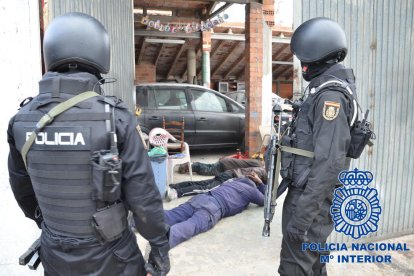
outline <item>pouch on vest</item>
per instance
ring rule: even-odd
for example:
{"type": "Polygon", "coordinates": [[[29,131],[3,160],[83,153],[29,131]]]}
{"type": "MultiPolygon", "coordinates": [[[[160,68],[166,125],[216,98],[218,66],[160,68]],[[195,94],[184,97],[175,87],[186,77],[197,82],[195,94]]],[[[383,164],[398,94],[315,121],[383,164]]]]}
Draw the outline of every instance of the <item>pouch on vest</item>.
{"type": "Polygon", "coordinates": [[[361,155],[366,145],[370,143],[370,139],[375,139],[375,133],[370,129],[371,123],[366,120],[368,116],[369,110],[367,110],[362,121],[356,121],[350,133],[351,135],[351,140],[350,145],[348,149],[347,156],[354,159],[358,159],[361,155]]]}
{"type": "Polygon", "coordinates": [[[115,240],[121,237],[123,232],[127,227],[127,215],[126,208],[122,202],[107,207],[99,210],[92,216],[92,225],[95,231],[102,240],[106,242],[110,242],[115,240]]]}
{"type": "Polygon", "coordinates": [[[117,155],[112,154],[110,150],[103,150],[94,152],[91,159],[92,171],[92,180],[91,180],[94,191],[92,200],[98,200],[104,202],[114,202],[120,199],[121,193],[121,186],[120,188],[122,162],[117,155]]]}

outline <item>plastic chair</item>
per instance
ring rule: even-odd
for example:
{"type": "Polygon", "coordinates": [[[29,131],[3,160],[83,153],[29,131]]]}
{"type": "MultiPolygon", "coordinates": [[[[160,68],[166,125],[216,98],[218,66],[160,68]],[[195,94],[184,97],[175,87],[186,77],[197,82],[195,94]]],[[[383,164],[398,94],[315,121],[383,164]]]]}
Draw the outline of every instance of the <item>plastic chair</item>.
{"type": "Polygon", "coordinates": [[[155,146],[157,146],[166,147],[168,143],[169,138],[170,139],[175,142],[175,141],[179,141],[174,137],[169,133],[169,132],[162,128],[153,128],[150,132],[148,136],[149,136],[149,141],[150,145],[155,146]]]}
{"type": "Polygon", "coordinates": [[[167,164],[168,168],[168,174],[167,176],[169,184],[173,183],[174,170],[174,166],[187,163],[190,175],[191,180],[193,180],[192,175],[192,170],[189,146],[185,141],[184,143],[184,147],[182,152],[174,155],[169,155],[167,164]]]}
{"type": "MultiPolygon", "coordinates": [[[[191,180],[193,179],[192,176],[191,160],[190,156],[189,145],[185,142],[183,142],[183,146],[181,151],[177,154],[169,155],[167,161],[167,180],[168,184],[174,183],[173,182],[174,168],[176,165],[188,163],[188,166],[190,174],[191,180]]],[[[149,143],[153,146],[162,146],[168,150],[170,145],[167,140],[172,140],[177,145],[181,145],[180,141],[173,136],[167,131],[161,128],[155,128],[150,131],[149,136],[149,143]]]]}

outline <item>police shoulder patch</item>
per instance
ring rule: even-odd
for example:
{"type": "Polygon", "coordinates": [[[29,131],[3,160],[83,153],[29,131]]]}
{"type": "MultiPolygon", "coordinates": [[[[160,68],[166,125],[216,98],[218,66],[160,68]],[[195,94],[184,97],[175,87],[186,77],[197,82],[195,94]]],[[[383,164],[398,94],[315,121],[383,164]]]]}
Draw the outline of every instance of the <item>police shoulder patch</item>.
{"type": "Polygon", "coordinates": [[[327,120],[333,120],[338,116],[340,108],[340,103],[336,102],[329,101],[325,101],[322,113],[323,117],[327,120]]]}

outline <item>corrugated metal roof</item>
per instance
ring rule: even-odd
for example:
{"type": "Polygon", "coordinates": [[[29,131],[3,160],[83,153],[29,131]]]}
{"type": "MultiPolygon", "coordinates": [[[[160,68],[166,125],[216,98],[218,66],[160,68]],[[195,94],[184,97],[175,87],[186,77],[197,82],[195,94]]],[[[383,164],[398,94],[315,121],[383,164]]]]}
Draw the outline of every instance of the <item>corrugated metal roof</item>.
{"type": "MultiPolygon", "coordinates": [[[[414,160],[411,156],[414,152],[414,146],[411,140],[414,136],[414,99],[413,95],[414,85],[414,51],[411,47],[414,43],[413,19],[414,13],[414,5],[412,0],[366,0],[362,1],[354,0],[321,0],[317,1],[295,0],[293,10],[298,11],[294,16],[294,22],[295,28],[300,24],[310,18],[321,16],[329,17],[335,20],[344,28],[347,35],[349,50],[344,64],[353,68],[357,79],[357,90],[359,101],[363,108],[370,108],[370,118],[377,136],[374,147],[365,152],[359,160],[353,162],[352,166],[371,171],[374,175],[374,185],[378,190],[383,211],[380,218],[378,231],[369,237],[375,239],[391,237],[414,232],[414,160]]],[[[334,231],[330,239],[338,242],[349,241],[345,236],[334,231]]]]}
{"type": "Polygon", "coordinates": [[[109,34],[111,45],[111,68],[109,73],[103,76],[107,78],[116,78],[117,82],[102,85],[106,95],[114,95],[124,100],[130,109],[133,110],[135,105],[134,94],[134,80],[135,76],[134,53],[134,32],[133,3],[129,0],[106,0],[104,5],[101,1],[77,0],[66,1],[64,0],[54,0],[48,2],[49,20],[59,15],[70,12],[81,12],[92,15],[100,21],[106,28],[109,34]]]}

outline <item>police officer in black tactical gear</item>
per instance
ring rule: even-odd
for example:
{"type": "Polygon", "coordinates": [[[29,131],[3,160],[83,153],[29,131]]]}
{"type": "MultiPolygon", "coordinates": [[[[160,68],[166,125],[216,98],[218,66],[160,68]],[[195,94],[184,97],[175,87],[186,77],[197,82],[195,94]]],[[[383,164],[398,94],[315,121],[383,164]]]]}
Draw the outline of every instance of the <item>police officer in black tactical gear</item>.
{"type": "Polygon", "coordinates": [[[320,252],[302,251],[302,242],[325,243],[327,238],[333,230],[333,223],[329,211],[332,202],[334,189],[339,185],[338,174],[349,166],[347,151],[350,144],[350,129],[356,118],[355,81],[353,71],[344,67],[340,62],[344,60],[347,50],[345,33],[337,23],[327,18],[315,18],[305,22],[296,29],[291,40],[291,51],[301,62],[303,78],[310,83],[302,99],[294,103],[294,120],[285,131],[281,139],[281,145],[302,150],[296,154],[282,151],[281,168],[280,172],[283,179],[280,188],[287,186],[288,192],[284,202],[282,220],[282,227],[283,237],[280,258],[280,264],[278,272],[282,275],[327,275],[325,264],[320,263],[320,252]]]}
{"type": "Polygon", "coordinates": [[[39,95],[29,102],[22,103],[19,111],[10,121],[8,131],[8,141],[10,148],[8,164],[11,186],[17,202],[27,217],[34,220],[42,230],[40,256],[46,275],[147,275],[145,268],[153,275],[166,275],[170,269],[168,237],[169,227],[165,224],[161,197],[156,187],[147,154],[136,130],[136,119],[118,98],[101,96],[102,73],[108,73],[110,66],[110,47],[108,34],[103,25],[93,17],[80,13],[69,13],[55,18],[50,24],[44,36],[44,60],[48,71],[39,83],[39,95]],[[152,245],[147,265],[136,243],[136,238],[127,223],[127,211],[132,211],[137,230],[152,245]],[[68,105],[67,101],[86,91],[94,91],[99,94],[84,100],[53,117],[51,110],[61,104],[68,105]],[[22,149],[33,133],[35,138],[26,151],[22,149]],[[45,116],[51,117],[43,128],[39,120],[45,116]]]}

